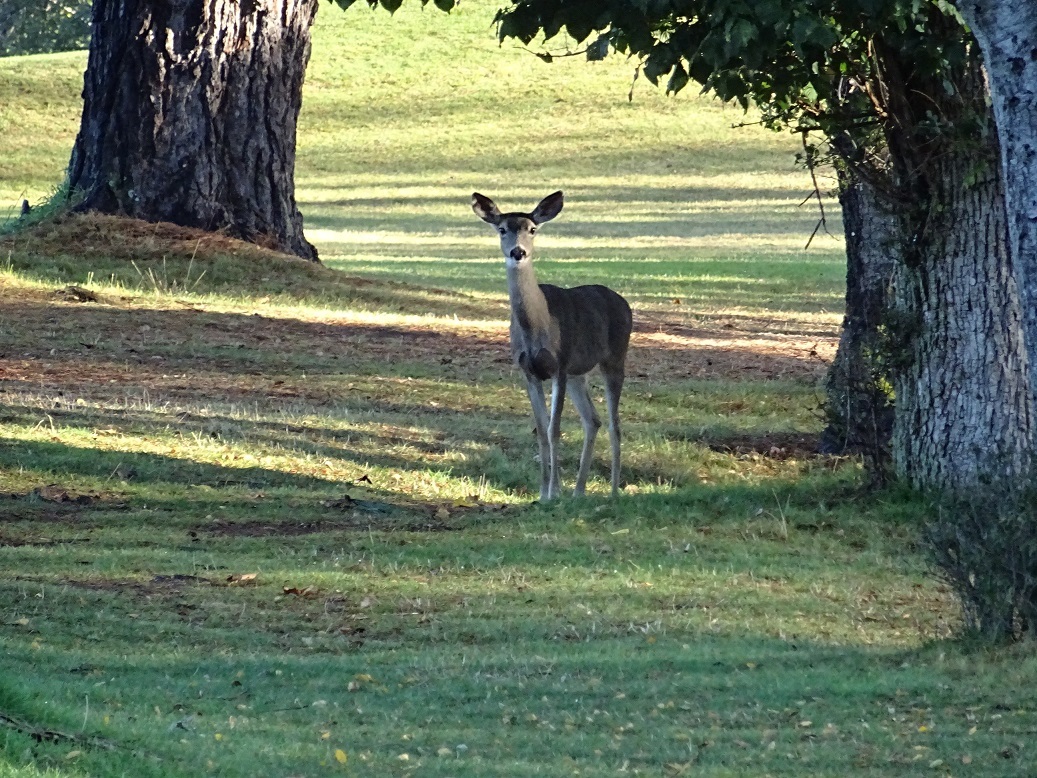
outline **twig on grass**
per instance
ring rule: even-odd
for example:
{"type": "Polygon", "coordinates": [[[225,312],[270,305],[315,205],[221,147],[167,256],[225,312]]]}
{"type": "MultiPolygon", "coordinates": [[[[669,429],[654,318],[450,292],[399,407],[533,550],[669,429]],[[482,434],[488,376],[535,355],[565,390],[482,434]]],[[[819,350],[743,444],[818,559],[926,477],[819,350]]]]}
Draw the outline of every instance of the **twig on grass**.
{"type": "Polygon", "coordinates": [[[76,735],[36,726],[0,711],[0,725],[29,736],[38,742],[67,743],[82,746],[112,750],[119,748],[118,744],[105,738],[76,735]]]}

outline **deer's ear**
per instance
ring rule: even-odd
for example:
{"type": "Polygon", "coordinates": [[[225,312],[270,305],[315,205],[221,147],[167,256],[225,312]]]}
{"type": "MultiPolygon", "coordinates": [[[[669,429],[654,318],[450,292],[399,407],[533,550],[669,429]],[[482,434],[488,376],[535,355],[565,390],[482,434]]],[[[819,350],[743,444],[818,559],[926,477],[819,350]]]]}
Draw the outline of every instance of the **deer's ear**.
{"type": "Polygon", "coordinates": [[[499,224],[502,215],[495,203],[489,198],[479,193],[473,193],[472,198],[472,209],[480,219],[493,225],[499,224]]]}
{"type": "Polygon", "coordinates": [[[533,221],[537,224],[541,224],[554,218],[561,212],[563,205],[563,195],[562,191],[556,191],[543,199],[536,207],[531,215],[533,221]]]}

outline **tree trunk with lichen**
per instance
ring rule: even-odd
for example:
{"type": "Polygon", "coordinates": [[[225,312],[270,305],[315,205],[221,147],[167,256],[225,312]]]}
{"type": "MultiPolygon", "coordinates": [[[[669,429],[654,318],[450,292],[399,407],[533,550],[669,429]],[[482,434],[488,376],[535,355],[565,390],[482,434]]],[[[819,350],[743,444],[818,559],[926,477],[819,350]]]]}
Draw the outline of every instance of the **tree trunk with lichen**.
{"type": "Polygon", "coordinates": [[[1001,154],[1001,167],[1005,184],[1010,246],[1023,304],[1024,322],[1030,358],[1031,384],[1037,393],[1037,5],[1019,0],[960,0],[956,4],[978,41],[982,51],[1001,154]]]}
{"type": "Polygon", "coordinates": [[[999,168],[992,163],[981,180],[976,180],[976,158],[970,154],[947,154],[927,164],[931,202],[923,232],[917,234],[916,249],[895,272],[895,310],[891,324],[894,358],[902,360],[895,382],[897,408],[893,439],[894,457],[898,472],[916,487],[966,491],[987,483],[1016,484],[1028,472],[1032,414],[1020,302],[1008,248],[1005,204],[999,168]]]}
{"type": "Polygon", "coordinates": [[[294,198],[296,128],[317,0],[94,0],[90,52],[84,80],[84,111],[68,170],[69,191],[81,199],[79,208],[218,231],[316,261],[318,253],[303,235],[302,217],[294,198]]]}

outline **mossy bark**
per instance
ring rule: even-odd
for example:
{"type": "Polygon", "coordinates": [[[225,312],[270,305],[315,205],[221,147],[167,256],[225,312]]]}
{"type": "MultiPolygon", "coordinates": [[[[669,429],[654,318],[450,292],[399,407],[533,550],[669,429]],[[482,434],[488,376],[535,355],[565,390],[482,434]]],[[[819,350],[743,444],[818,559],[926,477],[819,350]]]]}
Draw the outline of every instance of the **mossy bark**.
{"type": "Polygon", "coordinates": [[[890,439],[894,413],[891,381],[882,328],[887,313],[893,270],[903,244],[902,224],[888,200],[873,186],[845,171],[840,178],[840,192],[847,259],[846,309],[838,351],[826,379],[826,408],[829,424],[822,436],[821,447],[825,453],[854,453],[863,455],[870,478],[875,482],[883,482],[890,474],[890,439]]]}

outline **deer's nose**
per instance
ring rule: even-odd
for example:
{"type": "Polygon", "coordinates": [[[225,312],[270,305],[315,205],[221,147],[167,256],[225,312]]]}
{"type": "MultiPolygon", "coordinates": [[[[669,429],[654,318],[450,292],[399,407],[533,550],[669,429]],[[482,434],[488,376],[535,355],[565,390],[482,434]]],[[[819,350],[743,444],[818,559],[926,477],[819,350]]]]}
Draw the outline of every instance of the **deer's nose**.
{"type": "Polygon", "coordinates": [[[529,255],[526,249],[520,246],[516,246],[511,249],[510,253],[510,257],[515,261],[520,261],[524,259],[529,255]]]}

